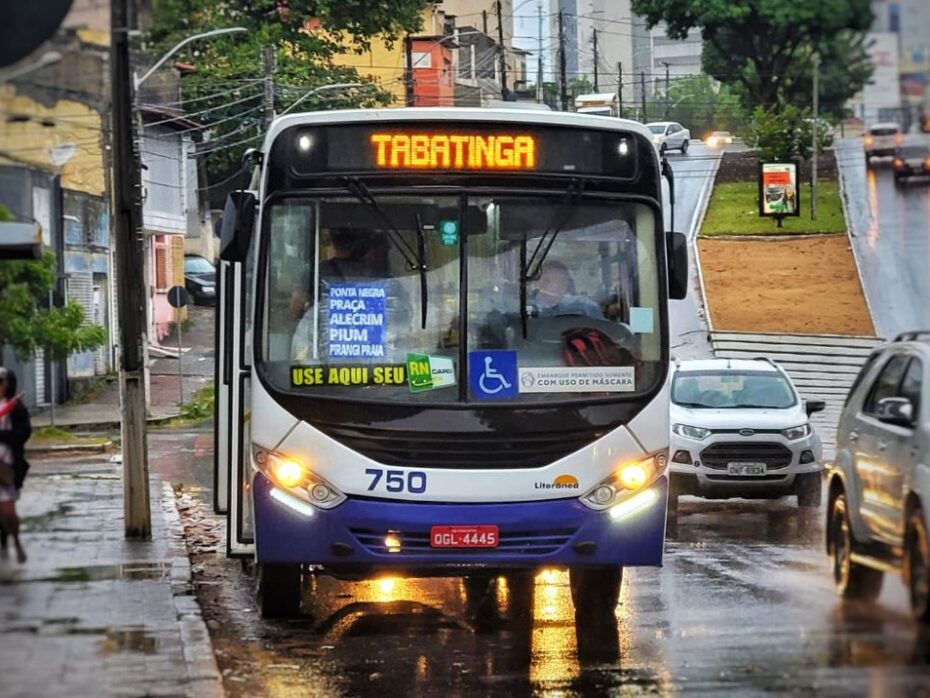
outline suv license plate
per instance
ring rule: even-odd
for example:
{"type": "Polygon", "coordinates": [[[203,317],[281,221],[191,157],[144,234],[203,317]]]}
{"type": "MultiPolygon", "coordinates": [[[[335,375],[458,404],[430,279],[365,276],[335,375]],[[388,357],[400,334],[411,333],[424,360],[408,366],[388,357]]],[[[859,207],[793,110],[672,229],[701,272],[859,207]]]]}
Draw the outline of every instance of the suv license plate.
{"type": "Polygon", "coordinates": [[[728,463],[728,474],[732,476],[762,476],[766,475],[766,463],[733,462],[728,463]]]}
{"type": "Polygon", "coordinates": [[[499,540],[499,530],[497,525],[477,525],[475,526],[435,526],[431,527],[430,539],[431,547],[438,548],[493,548],[498,546],[499,540]]]}

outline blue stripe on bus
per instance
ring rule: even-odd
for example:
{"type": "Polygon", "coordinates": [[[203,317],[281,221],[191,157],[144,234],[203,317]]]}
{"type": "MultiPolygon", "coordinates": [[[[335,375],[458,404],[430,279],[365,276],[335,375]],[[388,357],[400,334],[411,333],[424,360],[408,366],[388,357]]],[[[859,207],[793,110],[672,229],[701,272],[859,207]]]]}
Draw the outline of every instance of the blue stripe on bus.
{"type": "Polygon", "coordinates": [[[297,512],[271,497],[272,486],[264,476],[256,475],[253,488],[257,558],[259,563],[304,563],[321,565],[399,567],[409,570],[447,565],[465,565],[514,567],[548,565],[597,565],[654,566],[661,565],[665,530],[667,481],[664,477],[653,486],[659,495],[655,504],[620,521],[613,521],[608,513],[591,511],[575,498],[532,502],[497,504],[432,504],[428,503],[348,500],[331,511],[315,509],[311,517],[297,512]],[[430,528],[435,525],[495,525],[499,527],[499,547],[463,549],[431,548],[429,538],[430,528]],[[389,552],[383,540],[390,532],[400,543],[400,551],[389,552]]]}

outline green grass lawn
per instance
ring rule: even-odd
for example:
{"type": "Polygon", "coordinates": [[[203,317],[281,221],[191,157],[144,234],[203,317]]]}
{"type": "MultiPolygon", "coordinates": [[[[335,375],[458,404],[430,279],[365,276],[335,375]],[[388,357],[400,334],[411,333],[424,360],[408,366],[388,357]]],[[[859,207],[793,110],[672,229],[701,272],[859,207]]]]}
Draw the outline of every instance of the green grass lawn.
{"type": "Polygon", "coordinates": [[[778,229],[774,219],[760,217],[758,211],[758,186],[756,182],[722,183],[714,187],[706,217],[701,231],[701,235],[712,236],[716,235],[818,233],[842,233],[847,230],[837,181],[819,181],[818,185],[817,220],[810,220],[810,187],[806,184],[801,190],[801,215],[797,217],[786,217],[783,221],[783,227],[778,229]]]}

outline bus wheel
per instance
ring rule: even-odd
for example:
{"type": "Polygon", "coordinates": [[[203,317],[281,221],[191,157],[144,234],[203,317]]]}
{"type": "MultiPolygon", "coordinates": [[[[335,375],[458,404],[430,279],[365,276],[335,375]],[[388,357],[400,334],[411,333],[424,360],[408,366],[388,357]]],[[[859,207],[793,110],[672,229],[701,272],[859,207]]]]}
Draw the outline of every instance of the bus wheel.
{"type": "Polygon", "coordinates": [[[262,617],[270,619],[285,619],[294,618],[300,616],[301,592],[301,567],[297,564],[258,564],[257,568],[258,572],[257,603],[262,617]]]}
{"type": "Polygon", "coordinates": [[[600,619],[613,616],[615,608],[618,602],[622,582],[623,568],[617,567],[583,568],[572,568],[569,572],[571,593],[577,620],[600,619]]]}

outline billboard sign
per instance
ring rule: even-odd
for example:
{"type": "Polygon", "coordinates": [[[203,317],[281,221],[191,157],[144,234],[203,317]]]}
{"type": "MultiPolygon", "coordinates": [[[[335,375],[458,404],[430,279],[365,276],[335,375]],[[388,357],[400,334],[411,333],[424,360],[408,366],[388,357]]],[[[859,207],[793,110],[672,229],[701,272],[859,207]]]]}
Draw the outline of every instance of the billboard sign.
{"type": "Polygon", "coordinates": [[[900,87],[899,43],[897,34],[890,32],[874,32],[867,35],[866,45],[868,54],[873,67],[873,74],[869,82],[865,85],[863,98],[865,118],[870,120],[874,119],[880,108],[897,107],[901,104],[900,87]]]}
{"type": "Polygon", "coordinates": [[[800,194],[798,186],[797,169],[797,163],[762,163],[760,167],[759,180],[759,216],[780,218],[800,215],[800,194]]]}

